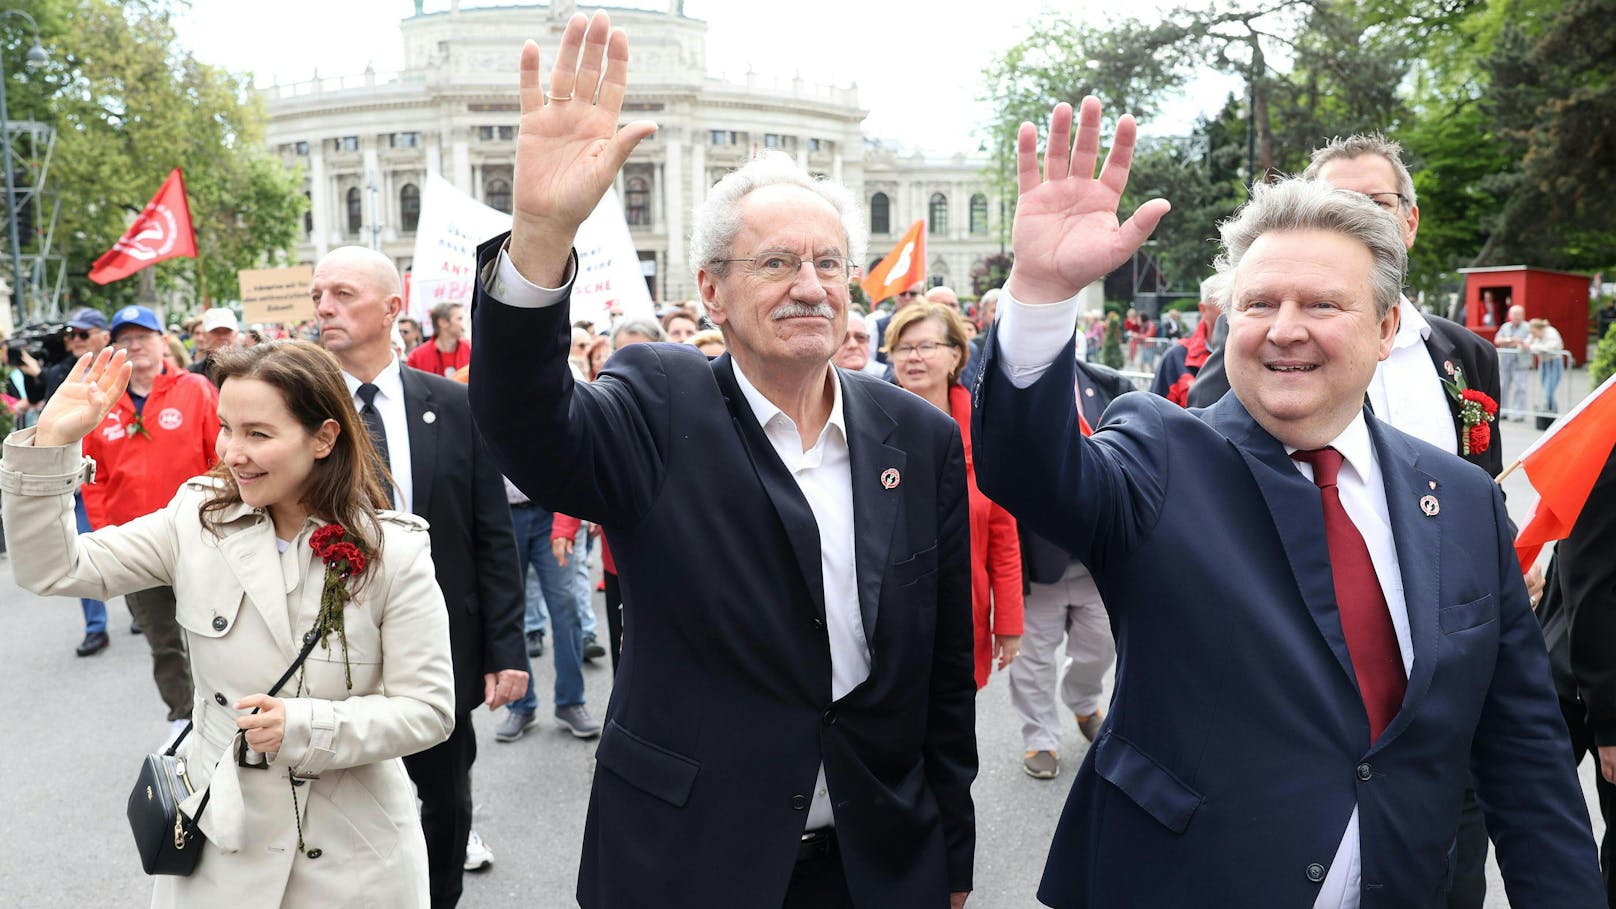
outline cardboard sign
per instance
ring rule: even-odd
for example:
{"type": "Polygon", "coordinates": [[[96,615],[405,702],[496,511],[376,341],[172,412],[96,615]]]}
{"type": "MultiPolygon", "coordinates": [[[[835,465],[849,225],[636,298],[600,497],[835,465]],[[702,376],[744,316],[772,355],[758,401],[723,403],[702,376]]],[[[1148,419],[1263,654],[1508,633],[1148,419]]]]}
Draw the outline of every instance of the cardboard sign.
{"type": "Polygon", "coordinates": [[[315,309],[310,293],[313,269],[312,264],[276,269],[244,270],[237,272],[244,324],[278,323],[295,324],[315,317],[315,309]]]}
{"type": "MultiPolygon", "coordinates": [[[[423,192],[410,283],[407,314],[417,319],[424,329],[431,325],[427,314],[435,304],[450,302],[470,306],[474,286],[477,245],[511,228],[511,216],[484,205],[436,174],[429,174],[423,192]]],[[[654,308],[617,194],[609,189],[588,219],[579,227],[575,243],[580,260],[571,298],[572,319],[586,318],[603,327],[612,321],[606,315],[614,306],[622,316],[653,317],[654,308]]]]}

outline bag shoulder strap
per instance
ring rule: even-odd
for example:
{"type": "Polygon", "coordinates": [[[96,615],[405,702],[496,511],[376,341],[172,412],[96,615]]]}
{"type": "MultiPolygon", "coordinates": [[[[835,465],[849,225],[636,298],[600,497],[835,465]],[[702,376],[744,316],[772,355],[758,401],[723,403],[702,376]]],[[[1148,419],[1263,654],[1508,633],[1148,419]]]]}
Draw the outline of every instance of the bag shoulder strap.
{"type": "MultiPolygon", "coordinates": [[[[297,657],[268,691],[266,695],[274,697],[304,663],[319,639],[312,630],[304,635],[304,644],[297,657]]],[[[163,753],[167,756],[174,756],[180,744],[195,726],[193,718],[163,753]]],[[[190,819],[192,825],[198,824],[211,796],[211,776],[209,786],[204,792],[195,813],[190,819]]],[[[221,758],[228,757],[229,748],[221,758]]],[[[251,713],[257,714],[260,710],[256,708],[251,713]]]]}

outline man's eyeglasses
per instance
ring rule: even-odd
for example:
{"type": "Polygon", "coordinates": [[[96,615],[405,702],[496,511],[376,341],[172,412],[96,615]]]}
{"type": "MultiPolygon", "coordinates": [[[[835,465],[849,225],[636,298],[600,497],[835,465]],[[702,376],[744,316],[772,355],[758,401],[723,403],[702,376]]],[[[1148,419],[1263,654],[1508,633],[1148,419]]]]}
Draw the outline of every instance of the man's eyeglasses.
{"type": "Polygon", "coordinates": [[[838,255],[820,255],[807,260],[796,254],[782,251],[766,253],[758,256],[747,258],[715,259],[709,264],[734,263],[747,263],[753,273],[770,281],[792,280],[798,275],[805,261],[810,262],[819,278],[828,281],[845,281],[850,274],[851,264],[846,257],[838,255]]]}
{"type": "Polygon", "coordinates": [[[1376,205],[1387,211],[1396,212],[1406,200],[1400,193],[1387,191],[1388,192],[1364,193],[1359,193],[1376,205]]]}
{"type": "Polygon", "coordinates": [[[906,344],[895,347],[891,350],[892,357],[900,359],[918,353],[922,359],[931,360],[942,350],[954,346],[948,342],[927,341],[919,344],[906,344]]]}
{"type": "Polygon", "coordinates": [[[92,331],[88,330],[79,329],[77,330],[69,330],[64,333],[64,337],[84,341],[89,339],[92,331]]]}
{"type": "Polygon", "coordinates": [[[869,333],[851,332],[851,331],[847,333],[847,337],[862,344],[867,344],[870,338],[869,333]]]}

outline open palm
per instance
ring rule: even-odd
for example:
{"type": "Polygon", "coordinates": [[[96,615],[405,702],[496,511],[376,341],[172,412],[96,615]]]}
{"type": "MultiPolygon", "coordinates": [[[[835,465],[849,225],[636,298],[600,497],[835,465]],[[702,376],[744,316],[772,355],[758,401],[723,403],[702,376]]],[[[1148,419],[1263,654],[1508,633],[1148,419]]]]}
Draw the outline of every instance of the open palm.
{"type": "Polygon", "coordinates": [[[1042,175],[1036,153],[1036,132],[1030,123],[1023,123],[1017,139],[1018,201],[1011,235],[1015,260],[1007,290],[1015,299],[1030,303],[1048,303],[1065,300],[1123,263],[1143,245],[1170,207],[1165,200],[1154,199],[1142,205],[1128,221],[1119,223],[1116,210],[1127,184],[1136,128],[1131,115],[1119,119],[1114,142],[1098,179],[1093,176],[1099,148],[1100,103],[1091,97],[1084,99],[1075,143],[1071,143],[1072,108],[1064,102],[1054,108],[1042,175]]]}
{"type": "Polygon", "coordinates": [[[612,29],[608,15],[599,11],[591,21],[578,14],[568,21],[546,93],[540,85],[540,51],[531,40],[524,45],[520,66],[521,115],[514,170],[512,255],[521,271],[526,255],[557,252],[564,259],[577,228],[594,209],[639,141],[656,130],[654,123],[640,121],[617,127],[626,89],[628,42],[624,32],[612,29]]]}
{"type": "Polygon", "coordinates": [[[115,351],[110,346],[96,355],[86,354],[79,359],[63,383],[51,397],[39,416],[34,444],[47,447],[70,444],[81,439],[101,423],[122,396],[129,380],[131,370],[124,350],[115,351]]]}

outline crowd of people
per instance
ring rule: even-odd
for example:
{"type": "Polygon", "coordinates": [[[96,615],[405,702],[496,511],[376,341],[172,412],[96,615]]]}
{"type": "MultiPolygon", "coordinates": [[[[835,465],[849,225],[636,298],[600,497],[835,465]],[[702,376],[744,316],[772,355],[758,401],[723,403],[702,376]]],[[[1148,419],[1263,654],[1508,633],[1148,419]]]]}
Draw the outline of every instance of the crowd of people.
{"type": "MultiPolygon", "coordinates": [[[[590,906],[964,906],[974,887],[977,693],[1001,672],[1023,732],[1022,770],[1039,781],[1059,776],[1063,725],[1087,740],[1037,896],[1048,905],[1481,906],[1490,839],[1516,906],[1595,907],[1610,900],[1616,747],[1607,746],[1603,650],[1586,643],[1551,665],[1532,605],[1546,584],[1568,628],[1591,628],[1592,524],[1548,571],[1522,576],[1495,476],[1503,466],[1493,413],[1476,418],[1461,391],[1519,410],[1505,347],[1559,364],[1559,333],[1513,308],[1492,345],[1401,295],[1421,216],[1400,147],[1376,134],[1325,143],[1302,176],[1265,185],[1224,225],[1194,314],[1119,313],[1131,371],[1155,374],[1148,395],[1099,361],[1107,320],[1079,313],[1079,293],[1140,248],[1169,207],[1154,199],[1118,222],[1136,126],[1124,115],[1098,178],[1100,104],[1055,105],[1041,161],[1031,124],[1021,127],[1013,271],[967,313],[953,289],[915,283],[874,314],[857,311],[849,295],[867,236],[849,192],[767,152],[719,180],[693,215],[690,254],[701,297],[646,316],[573,321],[574,235],[653,124],[620,121],[628,39],[602,14],[572,17],[547,80],[531,41],[522,51],[513,230],[480,248],[474,306],[435,305],[423,325],[405,315],[399,273],[380,252],[344,246],[315,263],[310,323],[244,330],[228,308],[165,327],[146,306],[72,313],[60,363],[24,362],[20,429],[5,440],[0,497],[16,581],[37,593],[81,598],[84,658],[109,646],[106,598],[122,595],[149,646],[170,740],[188,760],[196,790],[181,806],[206,835],[201,874],[157,878],[155,906],[456,905],[465,872],[494,861],[472,822],[473,708],[503,709],[493,737],[514,743],[539,722],[532,660],[551,658],[555,724],[598,743],[576,898],[590,906]],[[1605,882],[1575,772],[1583,752],[1598,753],[1607,826],[1605,882]],[[584,663],[609,659],[613,695],[598,719],[585,700],[584,663]],[[596,629],[589,554],[599,548],[607,630],[596,629]],[[306,658],[285,691],[270,682],[306,658]]],[[[1541,380],[1551,411],[1560,372],[1541,380]]]]}

